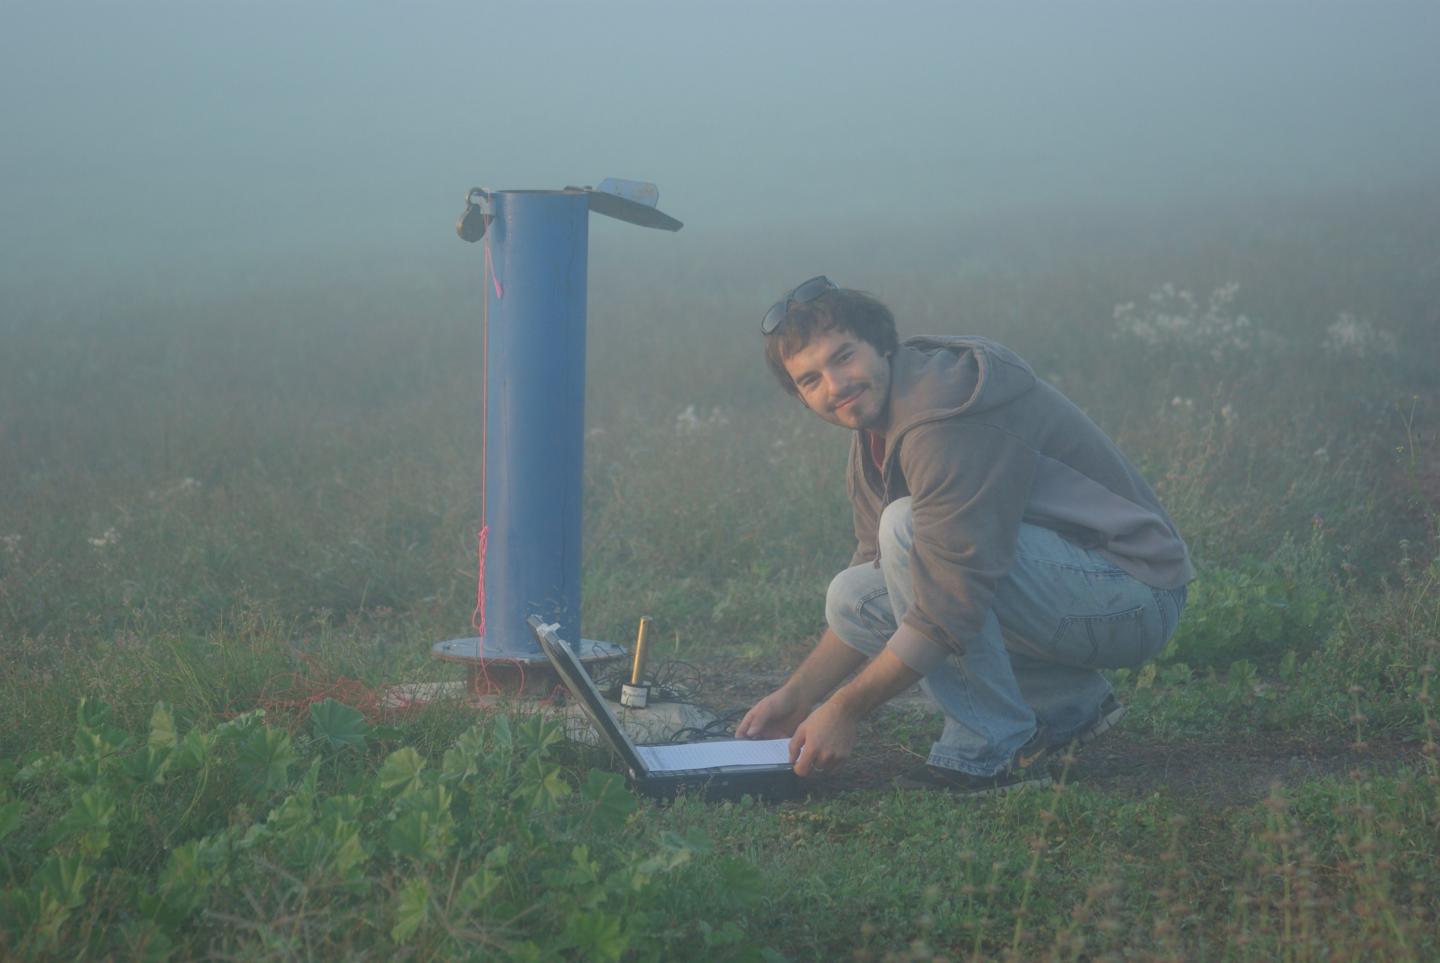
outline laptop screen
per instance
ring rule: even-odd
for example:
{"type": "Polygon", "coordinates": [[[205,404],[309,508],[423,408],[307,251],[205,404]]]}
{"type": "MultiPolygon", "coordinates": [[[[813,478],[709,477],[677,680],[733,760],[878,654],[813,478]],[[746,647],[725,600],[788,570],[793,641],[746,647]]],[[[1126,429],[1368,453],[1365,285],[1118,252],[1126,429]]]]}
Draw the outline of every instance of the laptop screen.
{"type": "Polygon", "coordinates": [[[789,769],[788,739],[750,740],[727,739],[696,743],[647,746],[635,746],[569,645],[555,633],[556,626],[546,624],[533,614],[528,620],[543,650],[603,737],[622,758],[633,773],[640,775],[721,769],[756,768],[789,769]]]}
{"type": "Polygon", "coordinates": [[[543,650],[562,678],[570,692],[577,698],[599,732],[634,773],[642,774],[648,771],[635,747],[570,646],[555,633],[556,625],[548,625],[532,614],[527,620],[535,634],[543,650]]]}

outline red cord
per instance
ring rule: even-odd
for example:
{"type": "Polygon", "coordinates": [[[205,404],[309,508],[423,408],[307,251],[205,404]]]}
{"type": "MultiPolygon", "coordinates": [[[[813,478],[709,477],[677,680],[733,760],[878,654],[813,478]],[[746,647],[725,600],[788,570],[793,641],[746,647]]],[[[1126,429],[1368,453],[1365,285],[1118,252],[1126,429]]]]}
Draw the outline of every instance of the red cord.
{"type": "Polygon", "coordinates": [[[485,567],[489,528],[488,524],[484,524],[477,535],[478,551],[478,569],[476,603],[472,616],[472,625],[481,641],[482,646],[485,633],[485,567]]]}
{"type": "Polygon", "coordinates": [[[265,681],[256,704],[265,710],[268,718],[282,711],[291,715],[292,730],[302,725],[310,706],[323,702],[330,698],[359,711],[371,722],[379,721],[387,715],[385,691],[372,688],[359,680],[343,676],[328,681],[323,678],[312,657],[305,654],[296,654],[306,668],[298,671],[276,674],[265,681]]]}

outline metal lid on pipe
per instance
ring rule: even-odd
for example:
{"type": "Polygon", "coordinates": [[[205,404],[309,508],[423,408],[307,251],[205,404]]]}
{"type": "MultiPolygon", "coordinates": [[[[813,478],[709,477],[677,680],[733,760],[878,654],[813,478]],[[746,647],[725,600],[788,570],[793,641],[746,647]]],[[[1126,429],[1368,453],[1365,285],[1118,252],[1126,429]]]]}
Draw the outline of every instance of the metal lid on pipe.
{"type": "Polygon", "coordinates": [[[676,232],[684,225],[680,221],[658,210],[658,188],[653,183],[606,178],[595,188],[579,188],[589,195],[590,211],[640,226],[676,232]]]}
{"type": "MultiPolygon", "coordinates": [[[[564,191],[586,194],[590,211],[640,226],[674,232],[684,227],[682,222],[658,210],[659,189],[654,183],[613,178],[604,178],[597,187],[583,187],[567,186],[564,191]]],[[[489,216],[493,213],[489,201],[490,191],[476,187],[467,192],[466,208],[456,225],[456,232],[461,239],[472,243],[478,241],[484,236],[489,216]]]]}

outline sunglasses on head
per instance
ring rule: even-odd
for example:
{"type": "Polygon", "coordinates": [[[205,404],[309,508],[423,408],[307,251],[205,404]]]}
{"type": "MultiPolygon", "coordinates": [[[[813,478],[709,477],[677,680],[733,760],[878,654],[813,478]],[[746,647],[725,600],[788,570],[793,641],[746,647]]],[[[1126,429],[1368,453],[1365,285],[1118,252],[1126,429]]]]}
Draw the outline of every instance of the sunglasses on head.
{"type": "Polygon", "coordinates": [[[814,300],[826,292],[836,289],[836,285],[823,275],[810,278],[794,288],[768,310],[762,320],[761,329],[763,335],[773,334],[785,317],[792,304],[803,304],[814,300]]]}

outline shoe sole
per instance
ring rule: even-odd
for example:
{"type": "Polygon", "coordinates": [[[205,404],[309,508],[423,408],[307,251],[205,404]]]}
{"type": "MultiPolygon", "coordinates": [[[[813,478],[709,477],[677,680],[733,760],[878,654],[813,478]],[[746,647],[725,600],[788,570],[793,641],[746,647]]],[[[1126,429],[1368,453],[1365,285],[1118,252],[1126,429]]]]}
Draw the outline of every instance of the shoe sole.
{"type": "Polygon", "coordinates": [[[1077,750],[1089,745],[1108,732],[1115,728],[1128,712],[1128,708],[1125,704],[1116,703],[1114,708],[1107,713],[1101,715],[1092,726],[1072,739],[1071,744],[1072,748],[1077,750]]]}
{"type": "MultiPolygon", "coordinates": [[[[894,781],[895,788],[903,790],[918,790],[922,789],[946,792],[955,795],[978,797],[997,796],[1024,789],[1049,787],[1053,782],[1051,776],[1047,774],[1019,780],[1007,785],[975,789],[942,786],[898,776],[894,781]]],[[[1113,708],[1102,714],[1090,728],[1072,738],[1069,744],[1071,751],[1077,751],[1087,746],[1116,727],[1128,713],[1128,706],[1116,702],[1113,708]]],[[[1020,760],[1019,768],[1024,768],[1055,749],[1038,752],[1031,760],[1020,760]]]]}

